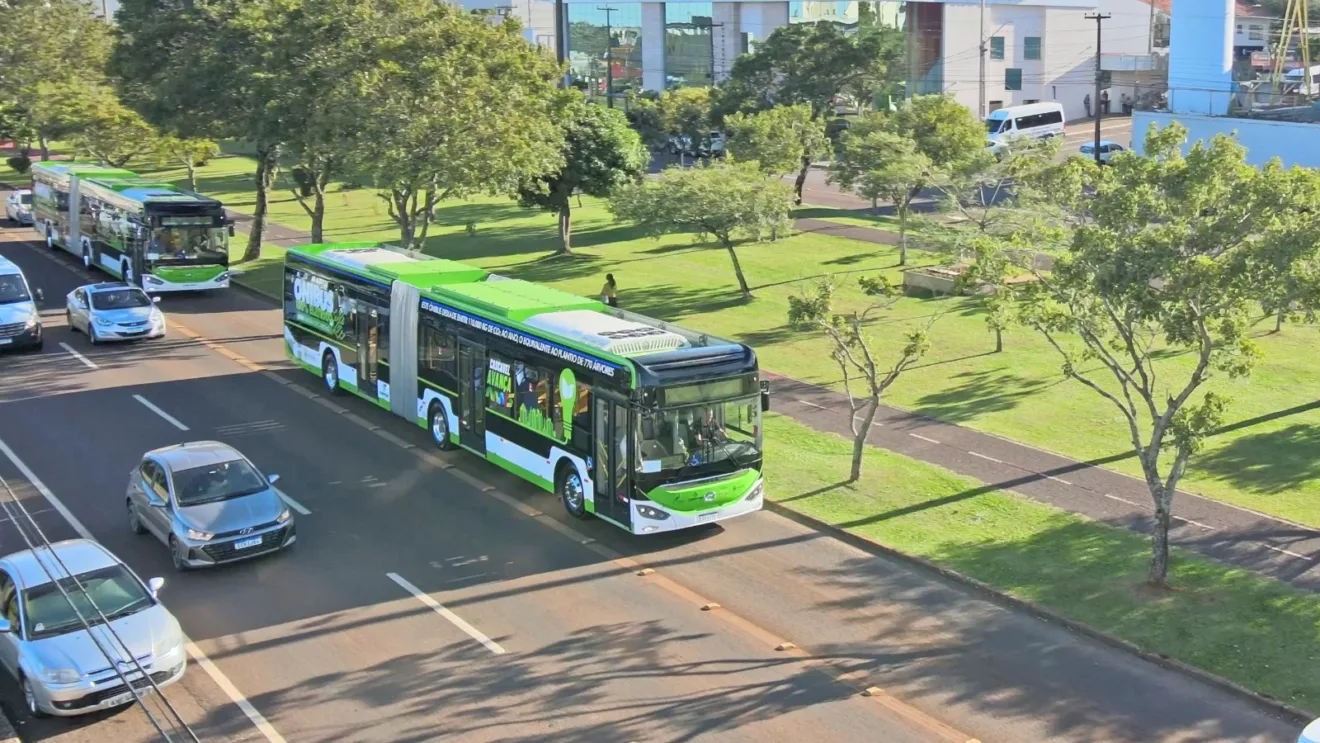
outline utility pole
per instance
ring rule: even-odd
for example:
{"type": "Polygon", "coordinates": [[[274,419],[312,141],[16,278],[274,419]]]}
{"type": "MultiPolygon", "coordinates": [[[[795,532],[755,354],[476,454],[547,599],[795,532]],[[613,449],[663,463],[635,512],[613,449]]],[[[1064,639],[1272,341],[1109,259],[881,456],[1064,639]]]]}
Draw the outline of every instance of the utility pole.
{"type": "Polygon", "coordinates": [[[613,78],[613,43],[611,17],[611,12],[617,12],[619,9],[608,6],[597,6],[597,10],[604,11],[606,15],[606,39],[607,43],[606,56],[606,90],[607,106],[613,109],[613,92],[612,88],[613,78]]]}
{"type": "Polygon", "coordinates": [[[980,0],[979,56],[980,69],[979,74],[979,107],[978,112],[979,118],[983,119],[987,116],[986,85],[986,78],[987,56],[988,52],[985,25],[986,0],[980,0]]]}
{"type": "Polygon", "coordinates": [[[714,23],[712,18],[706,23],[700,26],[708,30],[709,49],[711,64],[710,74],[712,87],[716,84],[715,67],[715,44],[714,29],[718,27],[723,29],[724,23],[714,23]]]}
{"type": "Polygon", "coordinates": [[[1094,157],[1097,165],[1102,163],[1100,148],[1101,138],[1101,123],[1103,116],[1103,107],[1101,103],[1102,67],[1102,25],[1104,20],[1111,18],[1111,14],[1097,14],[1088,14],[1084,17],[1089,20],[1095,20],[1097,24],[1097,40],[1094,93],[1095,116],[1094,139],[1094,157]]]}

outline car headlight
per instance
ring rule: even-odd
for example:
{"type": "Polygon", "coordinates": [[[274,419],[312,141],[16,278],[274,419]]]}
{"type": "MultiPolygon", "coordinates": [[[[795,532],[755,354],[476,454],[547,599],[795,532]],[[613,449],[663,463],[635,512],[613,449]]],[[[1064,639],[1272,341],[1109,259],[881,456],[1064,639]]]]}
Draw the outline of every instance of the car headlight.
{"type": "Polygon", "coordinates": [[[29,316],[25,323],[25,329],[30,330],[36,327],[38,323],[38,318],[36,314],[34,314],[29,316]]]}
{"type": "Polygon", "coordinates": [[[215,537],[213,533],[188,528],[187,531],[188,538],[197,541],[208,541],[215,537]]]}
{"type": "Polygon", "coordinates": [[[638,505],[637,508],[639,515],[652,520],[664,520],[669,518],[670,514],[662,510],[650,506],[642,505],[638,505]]]}
{"type": "Polygon", "coordinates": [[[287,508],[278,516],[277,521],[279,523],[283,523],[288,521],[291,517],[291,511],[287,508]]]}
{"type": "Polygon", "coordinates": [[[151,315],[151,322],[154,324],[159,324],[163,323],[164,319],[163,314],[158,310],[154,310],[151,315]]]}
{"type": "Polygon", "coordinates": [[[101,326],[109,326],[114,324],[112,322],[102,317],[98,316],[94,318],[94,323],[101,326]]]}
{"type": "Polygon", "coordinates": [[[46,682],[54,684],[69,684],[76,683],[81,680],[82,674],[72,669],[63,668],[59,669],[42,669],[41,676],[46,682]]]}

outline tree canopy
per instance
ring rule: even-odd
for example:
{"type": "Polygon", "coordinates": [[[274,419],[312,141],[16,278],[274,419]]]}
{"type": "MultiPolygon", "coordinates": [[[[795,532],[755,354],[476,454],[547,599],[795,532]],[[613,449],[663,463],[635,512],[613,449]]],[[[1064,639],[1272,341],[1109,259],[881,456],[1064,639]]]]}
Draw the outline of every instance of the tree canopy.
{"type": "Polygon", "coordinates": [[[756,161],[764,172],[780,176],[797,172],[804,158],[815,160],[825,155],[829,149],[822,122],[813,118],[810,107],[804,103],[749,113],[737,113],[724,119],[729,136],[726,148],[729,155],[740,161],[756,161]]]}

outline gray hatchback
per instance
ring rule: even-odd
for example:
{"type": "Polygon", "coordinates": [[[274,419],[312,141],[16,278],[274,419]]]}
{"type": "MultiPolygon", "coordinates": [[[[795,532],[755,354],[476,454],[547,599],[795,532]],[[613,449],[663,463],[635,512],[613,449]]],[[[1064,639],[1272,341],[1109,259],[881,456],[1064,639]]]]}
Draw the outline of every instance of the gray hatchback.
{"type": "Polygon", "coordinates": [[[265,476],[236,449],[220,442],[202,441],[165,447],[148,452],[130,474],[127,495],[128,525],[137,534],[151,533],[169,547],[175,568],[181,571],[251,558],[290,547],[296,540],[294,517],[279,493],[272,486],[278,475],[265,476]]]}

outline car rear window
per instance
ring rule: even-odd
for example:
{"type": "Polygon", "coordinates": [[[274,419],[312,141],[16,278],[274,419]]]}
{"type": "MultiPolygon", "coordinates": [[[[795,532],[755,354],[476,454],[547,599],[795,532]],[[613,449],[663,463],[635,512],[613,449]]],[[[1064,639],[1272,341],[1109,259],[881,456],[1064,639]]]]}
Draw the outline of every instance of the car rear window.
{"type": "Polygon", "coordinates": [[[19,195],[19,200],[21,204],[30,205],[32,202],[32,193],[24,193],[19,195]]]}

